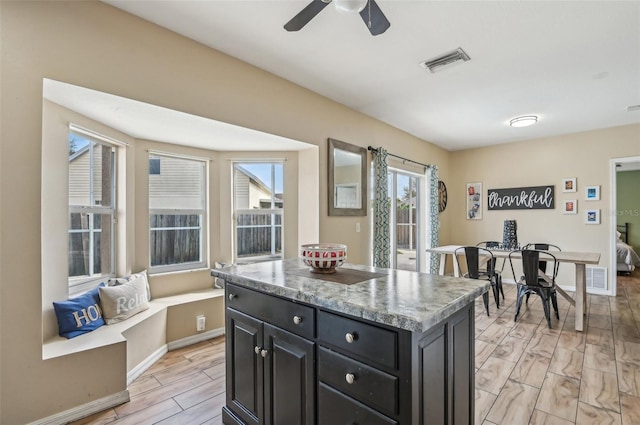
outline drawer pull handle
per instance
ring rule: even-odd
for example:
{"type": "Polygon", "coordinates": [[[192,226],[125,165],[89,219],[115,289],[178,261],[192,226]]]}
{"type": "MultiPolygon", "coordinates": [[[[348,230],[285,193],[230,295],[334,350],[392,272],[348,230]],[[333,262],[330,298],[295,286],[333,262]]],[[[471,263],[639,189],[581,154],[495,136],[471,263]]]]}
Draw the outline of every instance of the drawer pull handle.
{"type": "Polygon", "coordinates": [[[303,320],[302,317],[296,315],[296,316],[293,317],[293,320],[294,324],[298,325],[303,322],[301,321],[303,320]]]}
{"type": "Polygon", "coordinates": [[[266,358],[268,354],[268,350],[263,349],[260,351],[260,355],[264,358],[266,358]]]}
{"type": "Polygon", "coordinates": [[[353,343],[357,338],[357,334],[355,333],[346,333],[345,338],[345,340],[349,343],[353,343]]]}
{"type": "Polygon", "coordinates": [[[254,351],[256,354],[260,354],[260,353],[262,349],[262,347],[258,346],[257,345],[254,349],[254,351]]]}
{"type": "Polygon", "coordinates": [[[237,297],[235,294],[231,293],[229,293],[228,298],[230,301],[237,297]]]}
{"type": "Polygon", "coordinates": [[[355,381],[355,375],[351,373],[347,373],[345,376],[345,379],[348,384],[353,384],[355,381]]]}

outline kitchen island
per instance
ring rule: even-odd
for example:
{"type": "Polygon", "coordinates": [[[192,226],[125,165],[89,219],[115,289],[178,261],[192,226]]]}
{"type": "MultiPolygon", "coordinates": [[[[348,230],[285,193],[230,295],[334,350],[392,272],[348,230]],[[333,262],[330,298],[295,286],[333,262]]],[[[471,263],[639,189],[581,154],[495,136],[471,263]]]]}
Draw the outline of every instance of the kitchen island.
{"type": "Polygon", "coordinates": [[[345,264],[334,275],[313,274],[298,258],[211,270],[211,275],[225,280],[226,312],[226,405],[223,409],[223,422],[228,425],[276,425],[287,424],[312,425],[356,424],[365,425],[474,424],[474,300],[489,289],[489,284],[485,281],[345,264]]]}

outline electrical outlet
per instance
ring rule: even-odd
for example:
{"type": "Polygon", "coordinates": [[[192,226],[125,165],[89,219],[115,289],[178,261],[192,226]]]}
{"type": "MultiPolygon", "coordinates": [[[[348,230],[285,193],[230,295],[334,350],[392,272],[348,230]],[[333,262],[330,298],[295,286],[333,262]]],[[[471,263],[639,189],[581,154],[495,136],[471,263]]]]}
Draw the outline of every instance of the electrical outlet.
{"type": "Polygon", "coordinates": [[[205,330],[205,316],[201,315],[196,317],[196,331],[200,332],[205,330]]]}
{"type": "Polygon", "coordinates": [[[356,232],[360,232],[360,222],[357,222],[356,225],[356,232]]]}

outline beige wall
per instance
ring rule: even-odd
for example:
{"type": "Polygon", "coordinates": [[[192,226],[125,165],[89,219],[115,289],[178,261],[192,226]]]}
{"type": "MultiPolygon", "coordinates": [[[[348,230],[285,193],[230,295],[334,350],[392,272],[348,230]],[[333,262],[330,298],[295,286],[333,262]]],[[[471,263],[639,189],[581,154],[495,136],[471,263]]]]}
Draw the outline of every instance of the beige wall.
{"type": "MultiPolygon", "coordinates": [[[[518,219],[520,241],[544,238],[558,242],[564,249],[585,249],[602,251],[601,265],[608,265],[609,221],[609,158],[640,155],[640,126],[629,126],[475,150],[450,153],[260,70],[99,2],[1,2],[0,8],[0,291],[0,423],[22,424],[113,394],[126,386],[124,344],[43,362],[41,304],[45,294],[42,290],[44,279],[59,279],[63,276],[44,274],[48,266],[40,252],[45,248],[60,249],[61,238],[49,238],[40,222],[47,203],[62,200],[41,195],[42,164],[50,158],[42,143],[42,78],[50,78],[306,142],[315,147],[300,153],[294,167],[299,177],[285,176],[300,204],[314,206],[318,221],[296,214],[289,228],[299,229],[299,241],[347,243],[350,262],[367,263],[369,255],[369,217],[327,217],[327,137],[331,137],[361,146],[384,147],[394,154],[438,165],[449,192],[449,206],[441,215],[441,243],[469,243],[501,236],[503,219],[518,219]],[[581,190],[587,185],[601,184],[602,200],[591,204],[602,210],[603,225],[583,226],[582,215],[564,216],[557,210],[536,212],[525,211],[485,212],[483,221],[464,220],[464,183],[482,180],[485,189],[493,188],[555,184],[557,205],[569,196],[558,191],[562,177],[578,177],[579,211],[585,207],[581,190]],[[309,176],[302,172],[308,169],[318,172],[309,176]],[[359,222],[363,231],[356,233],[355,224],[359,222]],[[312,189],[301,190],[303,182],[312,189]]],[[[135,204],[136,216],[127,223],[136,236],[121,262],[136,270],[147,265],[138,242],[144,240],[146,214],[135,204]]],[[[218,244],[212,240],[211,258],[225,260],[223,247],[232,243],[222,237],[218,244]]],[[[184,287],[197,287],[208,279],[207,272],[187,275],[184,287]]],[[[156,294],[172,293],[172,281],[155,281],[156,294]]],[[[286,241],[286,257],[297,256],[297,241],[286,241]]],[[[137,182],[145,167],[128,164],[135,172],[137,182]]],[[[222,212],[216,227],[228,225],[222,212]]],[[[217,169],[220,178],[230,179],[231,174],[217,169]]],[[[220,203],[220,194],[212,196],[211,203],[220,203]]],[[[145,197],[135,196],[135,203],[144,202],[145,197]]],[[[135,162],[146,161],[136,153],[135,162]]]]}
{"type": "MultiPolygon", "coordinates": [[[[350,262],[367,263],[369,250],[368,217],[327,217],[326,179],[327,138],[332,137],[362,146],[383,146],[397,154],[440,165],[444,178],[448,176],[449,153],[265,72],[99,2],[4,2],[0,4],[0,231],[0,372],[0,423],[21,424],[108,396],[125,388],[123,347],[113,347],[47,361],[42,360],[43,327],[40,313],[43,298],[58,294],[43,294],[43,280],[63,278],[42,274],[47,266],[41,255],[42,248],[61,249],[62,239],[45,234],[40,220],[47,202],[59,202],[62,198],[46,200],[41,197],[42,165],[49,157],[42,144],[42,80],[49,78],[302,141],[316,146],[303,155],[307,161],[320,157],[311,167],[317,171],[320,178],[304,176],[304,182],[317,184],[308,193],[300,189],[298,181],[293,179],[294,192],[316,206],[320,225],[315,229],[307,228],[313,219],[295,217],[291,228],[301,230],[301,240],[317,237],[320,241],[345,243],[349,246],[350,262]],[[355,222],[362,222],[362,232],[355,233],[355,222]]],[[[135,203],[136,217],[127,224],[136,237],[126,251],[132,257],[118,260],[138,270],[148,261],[138,257],[145,214],[139,212],[142,197],[135,196],[135,203]]],[[[297,255],[296,241],[286,241],[287,257],[297,255]]],[[[171,290],[161,282],[156,282],[155,289],[164,293],[171,290]]],[[[201,284],[207,271],[186,286],[201,284]]],[[[134,166],[135,180],[146,167],[134,166]]],[[[136,153],[135,162],[143,161],[136,153]]]]}
{"type": "MultiPolygon", "coordinates": [[[[600,266],[611,267],[610,255],[612,210],[610,212],[610,159],[640,155],[640,125],[631,125],[530,141],[462,151],[452,153],[452,179],[448,188],[449,202],[455,225],[450,228],[452,242],[471,245],[483,240],[502,240],[503,220],[512,218],[517,221],[519,242],[546,242],[553,243],[568,251],[595,251],[601,253],[600,266]],[[486,194],[488,189],[536,186],[555,185],[555,210],[523,210],[487,211],[486,194]],[[484,193],[483,219],[475,221],[465,219],[465,191],[467,182],[482,182],[484,193]],[[601,225],[584,225],[584,211],[588,208],[601,209],[601,225]],[[600,185],[601,201],[584,201],[585,186],[600,185]],[[562,215],[562,200],[578,199],[578,215],[562,215]],[[562,193],[562,179],[577,177],[577,193],[562,193]]],[[[572,268],[562,266],[560,270],[560,285],[572,286],[574,276],[572,268]]]]}

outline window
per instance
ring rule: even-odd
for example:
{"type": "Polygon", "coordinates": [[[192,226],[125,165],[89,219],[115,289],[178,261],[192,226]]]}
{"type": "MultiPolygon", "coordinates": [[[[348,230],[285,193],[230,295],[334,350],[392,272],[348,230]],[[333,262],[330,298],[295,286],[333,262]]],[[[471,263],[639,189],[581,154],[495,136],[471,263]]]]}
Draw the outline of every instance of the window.
{"type": "Polygon", "coordinates": [[[206,250],[206,195],[206,161],[154,154],[150,156],[149,167],[150,254],[150,272],[161,272],[192,269],[206,266],[205,254],[206,250]]]}
{"type": "Polygon", "coordinates": [[[69,160],[68,188],[69,216],[68,228],[69,238],[68,247],[69,279],[70,285],[77,285],[100,277],[113,275],[115,270],[115,225],[114,221],[116,192],[115,157],[115,146],[97,140],[77,132],[71,131],[68,138],[69,160]]]}
{"type": "Polygon", "coordinates": [[[234,164],[234,202],[236,262],[245,263],[282,259],[283,215],[283,164],[271,162],[267,163],[247,162],[234,164]]]}
{"type": "Polygon", "coordinates": [[[160,173],[160,159],[158,158],[150,158],[149,161],[149,174],[152,175],[159,175],[160,173]]]}

